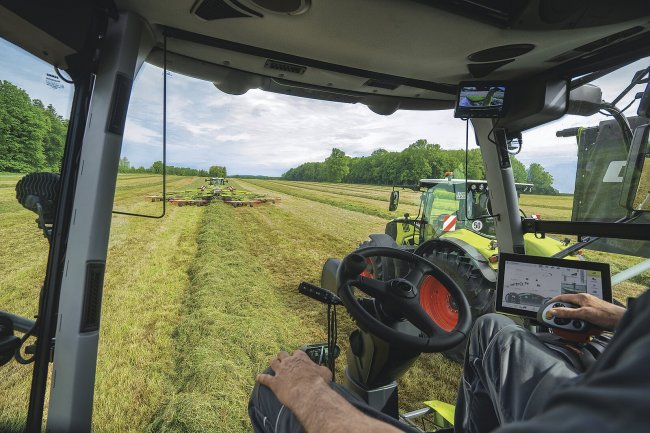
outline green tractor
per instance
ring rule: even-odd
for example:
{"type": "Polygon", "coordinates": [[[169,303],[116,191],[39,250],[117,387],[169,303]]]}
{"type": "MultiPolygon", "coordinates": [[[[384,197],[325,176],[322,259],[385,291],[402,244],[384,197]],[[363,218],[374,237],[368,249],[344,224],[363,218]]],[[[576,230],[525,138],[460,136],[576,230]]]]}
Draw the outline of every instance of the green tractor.
{"type": "MultiPolygon", "coordinates": [[[[408,188],[422,192],[419,213],[415,218],[406,214],[387,223],[384,234],[371,234],[369,240],[361,244],[361,248],[375,246],[392,247],[409,250],[433,263],[447,273],[463,290],[470,304],[473,319],[494,310],[494,296],[498,265],[498,246],[495,230],[495,222],[491,210],[488,183],[483,180],[456,179],[451,173],[444,179],[421,179],[419,184],[408,188]]],[[[427,276],[421,287],[421,304],[442,329],[452,330],[458,321],[458,309],[455,302],[443,285],[431,276],[427,276]]],[[[549,237],[539,238],[530,232],[523,237],[528,255],[550,257],[565,250],[567,243],[549,237]]],[[[398,261],[384,257],[369,260],[365,275],[380,279],[391,279],[405,273],[398,261]]],[[[463,359],[464,343],[444,353],[448,358],[458,361],[463,359]]],[[[397,210],[400,192],[394,188],[390,198],[390,211],[397,210]]],[[[533,184],[516,183],[517,194],[533,191],[533,184]]],[[[578,258],[575,254],[566,258],[578,258]]],[[[523,217],[527,216],[520,210],[523,217]]]]}

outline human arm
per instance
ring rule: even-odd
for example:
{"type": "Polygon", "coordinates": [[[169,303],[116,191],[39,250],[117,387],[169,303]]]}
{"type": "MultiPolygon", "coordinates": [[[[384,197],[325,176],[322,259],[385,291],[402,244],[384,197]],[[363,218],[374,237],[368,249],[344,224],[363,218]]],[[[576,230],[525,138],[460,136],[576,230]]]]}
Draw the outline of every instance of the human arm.
{"type": "Polygon", "coordinates": [[[551,301],[560,301],[572,303],[578,305],[578,308],[554,308],[549,311],[550,317],[555,317],[571,319],[582,319],[592,324],[607,330],[614,330],[618,325],[626,310],[625,308],[612,304],[592,295],[583,293],[577,294],[565,294],[554,297],[551,301]]]}
{"type": "Polygon", "coordinates": [[[402,433],[397,428],[363,414],[330,387],[331,375],[329,370],[312,362],[304,352],[298,350],[291,355],[285,352],[280,352],[277,358],[270,363],[275,375],[261,374],[257,376],[257,382],[270,388],[279,400],[293,412],[308,433],[342,433],[346,432],[363,433],[402,433]]]}

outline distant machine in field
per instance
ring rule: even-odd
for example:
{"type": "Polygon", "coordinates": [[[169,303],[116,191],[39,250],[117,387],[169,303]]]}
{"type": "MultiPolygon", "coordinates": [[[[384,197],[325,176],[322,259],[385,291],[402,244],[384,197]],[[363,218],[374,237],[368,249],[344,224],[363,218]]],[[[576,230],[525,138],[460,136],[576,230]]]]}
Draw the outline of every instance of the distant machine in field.
{"type": "Polygon", "coordinates": [[[214,200],[220,200],[234,207],[248,206],[251,207],[266,203],[276,203],[280,201],[280,198],[270,198],[266,197],[262,194],[257,194],[241,189],[236,189],[231,186],[224,187],[228,181],[223,178],[210,178],[206,180],[212,188],[202,184],[197,193],[193,190],[177,191],[168,192],[166,198],[161,195],[146,195],[145,198],[153,202],[166,200],[169,204],[180,206],[204,206],[210,203],[214,200]]]}

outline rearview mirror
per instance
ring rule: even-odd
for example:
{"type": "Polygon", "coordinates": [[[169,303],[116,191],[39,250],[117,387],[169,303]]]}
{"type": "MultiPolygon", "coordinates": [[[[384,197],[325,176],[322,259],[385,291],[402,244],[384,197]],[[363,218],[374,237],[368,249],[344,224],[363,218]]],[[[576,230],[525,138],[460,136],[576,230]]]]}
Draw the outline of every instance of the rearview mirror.
{"type": "Polygon", "coordinates": [[[392,190],[390,197],[389,210],[389,211],[393,211],[397,210],[399,201],[399,191],[392,190]]]}
{"type": "Polygon", "coordinates": [[[650,211],[650,144],[649,140],[650,128],[650,124],[638,126],[635,130],[629,154],[623,181],[622,194],[620,204],[627,209],[631,211],[650,211]]]}

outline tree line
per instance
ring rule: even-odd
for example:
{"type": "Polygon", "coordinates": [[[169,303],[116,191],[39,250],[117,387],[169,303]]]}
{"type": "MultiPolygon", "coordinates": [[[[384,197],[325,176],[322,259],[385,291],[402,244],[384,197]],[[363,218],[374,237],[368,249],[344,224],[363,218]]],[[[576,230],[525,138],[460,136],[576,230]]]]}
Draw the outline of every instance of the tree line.
{"type": "MultiPolygon", "coordinates": [[[[208,170],[185,167],[176,167],[171,165],[167,165],[166,170],[166,175],[187,176],[214,177],[227,177],[227,170],[225,166],[211,166],[208,170]]],[[[146,168],[142,166],[136,168],[131,166],[127,157],[122,157],[119,162],[118,171],[120,173],[144,173],[163,174],[163,161],[154,161],[150,167],[146,168]]]]}
{"type": "MultiPolygon", "coordinates": [[[[25,173],[39,171],[60,172],[68,126],[68,120],[59,115],[51,104],[46,107],[39,99],[32,100],[26,91],[8,81],[0,80],[0,172],[25,173]]],[[[214,165],[207,170],[184,167],[167,166],[167,175],[227,177],[226,167],[214,165]]],[[[120,158],[118,170],[121,173],[151,173],[162,174],[163,161],[156,161],[149,167],[132,167],[127,157],[120,158]]]]}
{"type": "MultiPolygon", "coordinates": [[[[370,156],[358,157],[347,156],[341,149],[334,148],[329,156],[322,162],[307,162],[284,173],[281,178],[291,180],[376,184],[390,185],[413,184],[424,178],[443,178],[447,172],[454,172],[456,177],[464,177],[466,159],[465,150],[445,150],[438,144],[430,143],[421,138],[400,152],[392,152],[382,149],[375,150],[370,156]]],[[[528,168],[512,155],[511,160],[515,182],[535,184],[534,192],[541,194],[559,194],[553,186],[553,177],[538,163],[531,164],[528,168]]],[[[486,179],[480,149],[471,149],[467,156],[467,177],[473,179],[486,179]]]]}
{"type": "Polygon", "coordinates": [[[21,173],[39,171],[60,171],[60,165],[62,160],[68,125],[68,121],[58,114],[52,105],[45,107],[41,100],[36,99],[32,100],[26,92],[8,81],[0,80],[0,172],[8,172],[21,173]]]}

